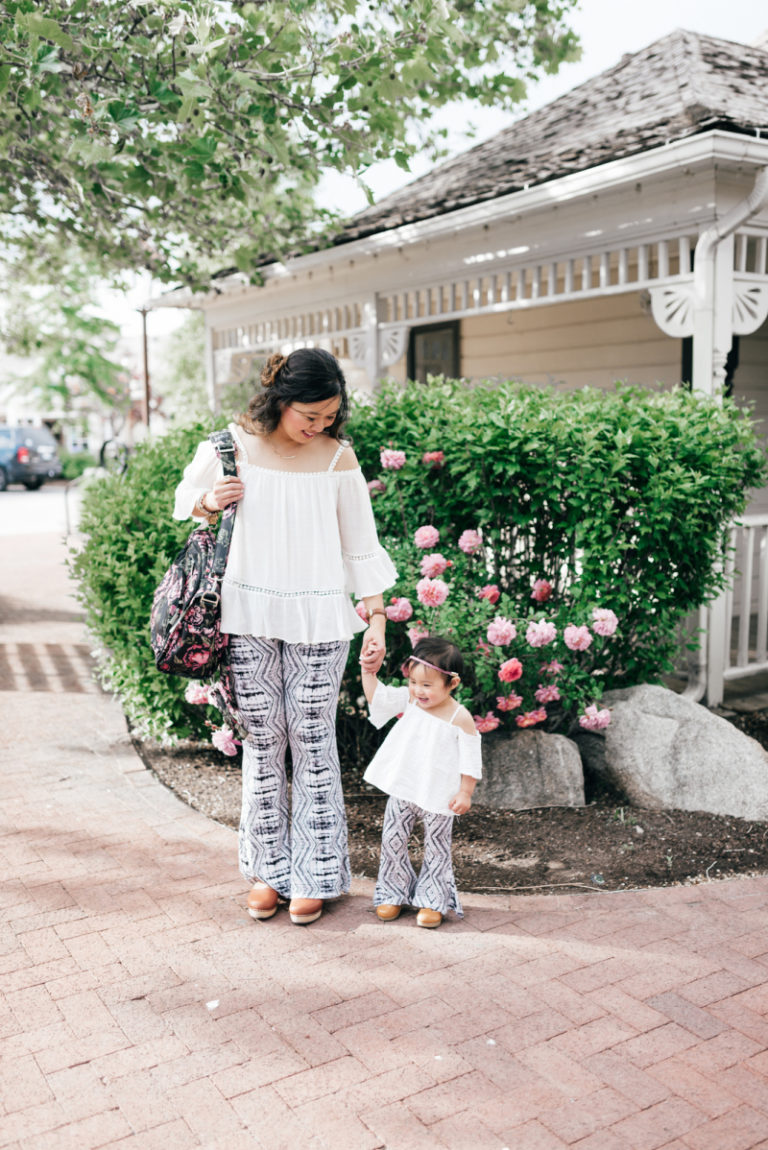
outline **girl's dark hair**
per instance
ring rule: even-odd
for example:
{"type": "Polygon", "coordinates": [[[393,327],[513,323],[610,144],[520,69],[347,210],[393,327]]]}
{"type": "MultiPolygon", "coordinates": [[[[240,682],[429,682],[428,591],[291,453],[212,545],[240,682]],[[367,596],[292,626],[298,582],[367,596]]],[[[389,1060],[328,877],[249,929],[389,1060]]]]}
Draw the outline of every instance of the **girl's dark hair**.
{"type": "MultiPolygon", "coordinates": [[[[413,657],[424,660],[443,671],[447,684],[454,674],[463,679],[465,672],[465,666],[463,656],[457,646],[449,640],[438,636],[428,636],[418,641],[412,653],[413,657]]],[[[406,659],[404,666],[409,669],[411,659],[406,659]]]]}
{"type": "Polygon", "coordinates": [[[340,404],[334,423],[324,431],[330,438],[338,438],[341,428],[348,418],[349,408],[345,377],[337,360],[331,353],[319,348],[301,348],[292,352],[286,357],[278,353],[271,355],[266,361],[261,372],[261,390],[256,393],[238,422],[249,432],[256,428],[270,435],[278,426],[284,409],[294,402],[307,403],[319,402],[340,396],[340,404]]]}

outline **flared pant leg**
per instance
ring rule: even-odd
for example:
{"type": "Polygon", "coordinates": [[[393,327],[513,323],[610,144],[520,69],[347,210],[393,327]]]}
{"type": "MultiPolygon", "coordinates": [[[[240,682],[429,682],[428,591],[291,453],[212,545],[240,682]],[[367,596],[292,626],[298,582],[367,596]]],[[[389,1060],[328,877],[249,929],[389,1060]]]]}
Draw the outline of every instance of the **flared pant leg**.
{"type": "Polygon", "coordinates": [[[386,805],[382,831],[382,843],[380,865],[374,896],[374,905],[408,905],[436,910],[445,915],[451,909],[459,916],[463,915],[454,876],[451,855],[453,816],[438,814],[424,810],[415,804],[390,796],[386,805]],[[417,877],[408,853],[408,841],[417,820],[421,820],[424,828],[424,853],[422,867],[417,877]]]}
{"type": "Polygon", "coordinates": [[[286,898],[332,898],[349,889],[350,874],[346,822],[335,733],[336,705],[349,647],[346,641],[315,644],[289,644],[276,640],[233,635],[230,648],[236,702],[248,732],[243,748],[243,795],[239,839],[240,870],[247,879],[261,878],[286,898]],[[290,740],[293,767],[292,818],[288,807],[285,755],[290,740]]]}

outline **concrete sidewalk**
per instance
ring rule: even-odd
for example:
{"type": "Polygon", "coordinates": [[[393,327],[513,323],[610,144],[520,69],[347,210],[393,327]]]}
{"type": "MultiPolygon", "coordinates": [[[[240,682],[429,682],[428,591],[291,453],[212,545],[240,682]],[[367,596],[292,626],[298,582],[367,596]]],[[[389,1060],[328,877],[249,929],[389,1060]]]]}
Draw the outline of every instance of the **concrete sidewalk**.
{"type": "Polygon", "coordinates": [[[362,880],[311,927],[292,927],[286,913],[257,924],[243,912],[246,885],[237,874],[235,834],[185,806],[145,771],[129,743],[120,707],[90,685],[86,673],[87,642],[62,576],[56,536],[5,539],[0,608],[0,705],[2,712],[0,870],[0,1028],[2,1059],[0,1146],[37,1150],[249,1148],[304,1150],[446,1148],[453,1150],[655,1150],[768,1150],[768,877],[634,893],[498,898],[463,895],[466,918],[433,932],[419,930],[411,913],[392,924],[378,923],[370,908],[371,883],[362,880]]]}

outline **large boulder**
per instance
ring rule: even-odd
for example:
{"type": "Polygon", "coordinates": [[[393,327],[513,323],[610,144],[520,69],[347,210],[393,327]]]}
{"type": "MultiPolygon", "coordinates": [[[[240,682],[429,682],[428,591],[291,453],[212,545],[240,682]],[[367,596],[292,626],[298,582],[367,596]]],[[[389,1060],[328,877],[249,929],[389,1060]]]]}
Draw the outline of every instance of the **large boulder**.
{"type": "Polygon", "coordinates": [[[623,793],[631,804],[645,808],[692,810],[759,820],[768,819],[768,756],[759,744],[701,705],[658,685],[644,685],[605,693],[600,704],[611,708],[611,725],[598,732],[582,732],[575,736],[585,767],[623,793]]]}
{"type": "Polygon", "coordinates": [[[478,783],[473,796],[473,804],[516,810],[553,806],[583,806],[585,802],[582,764],[578,749],[571,740],[561,735],[532,730],[521,730],[513,733],[501,732],[483,736],[483,779],[478,783]]]}

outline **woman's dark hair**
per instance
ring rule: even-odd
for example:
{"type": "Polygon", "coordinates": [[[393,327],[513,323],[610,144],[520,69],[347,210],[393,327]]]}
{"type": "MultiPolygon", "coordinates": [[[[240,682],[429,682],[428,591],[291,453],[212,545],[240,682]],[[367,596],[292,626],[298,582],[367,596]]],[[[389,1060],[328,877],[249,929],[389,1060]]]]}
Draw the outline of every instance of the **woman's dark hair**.
{"type": "Polygon", "coordinates": [[[330,438],[338,438],[341,428],[348,418],[349,408],[345,377],[337,360],[331,353],[319,348],[301,348],[292,352],[286,357],[276,352],[268,358],[261,371],[261,388],[252,399],[239,421],[247,431],[254,431],[254,425],[267,434],[274,432],[278,426],[284,409],[293,403],[313,403],[340,396],[340,405],[334,422],[325,432],[330,438]]]}
{"type": "MultiPolygon", "coordinates": [[[[463,656],[457,646],[449,640],[438,636],[428,636],[418,641],[412,653],[412,657],[423,660],[434,665],[442,671],[448,684],[454,675],[463,678],[465,673],[465,668],[463,656]]],[[[404,667],[409,669],[410,659],[405,659],[404,667]]]]}

